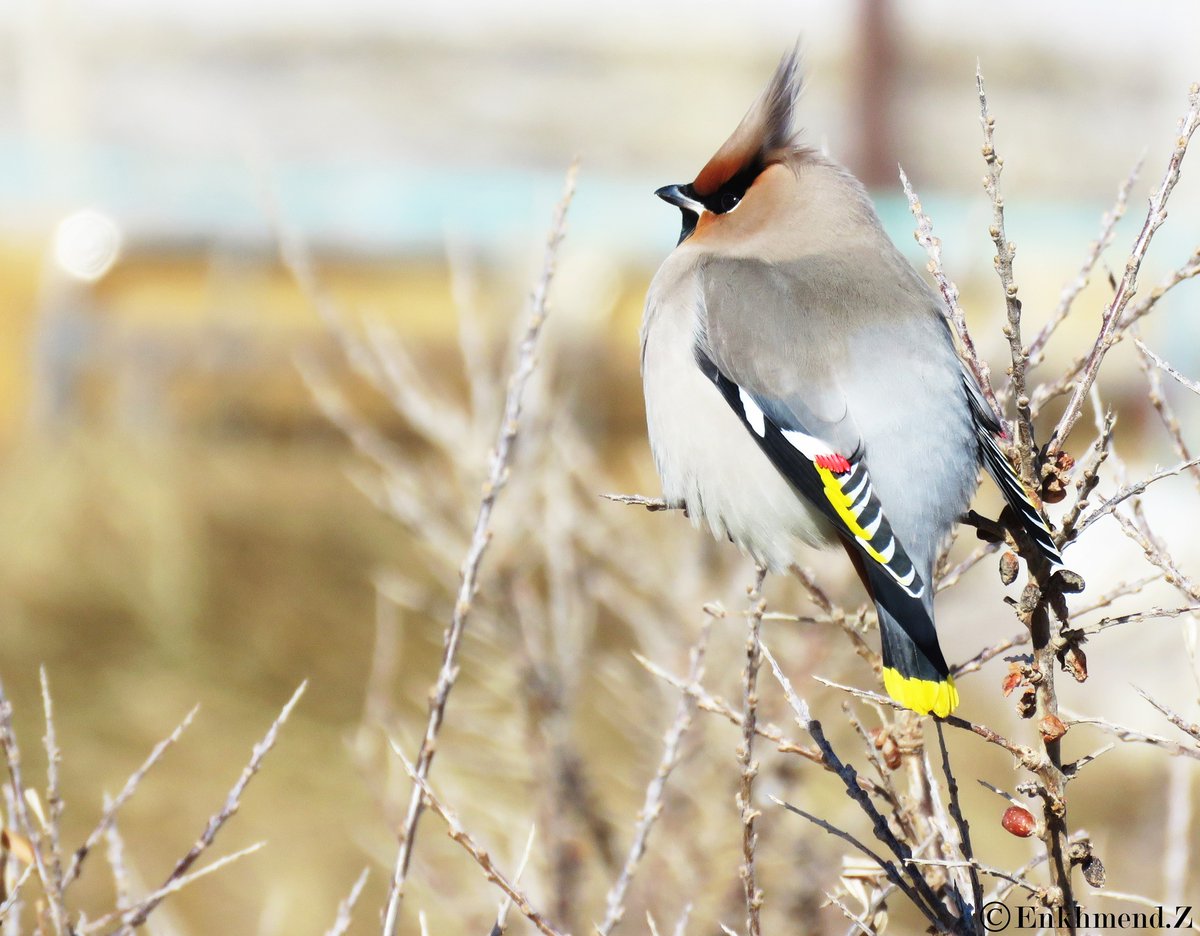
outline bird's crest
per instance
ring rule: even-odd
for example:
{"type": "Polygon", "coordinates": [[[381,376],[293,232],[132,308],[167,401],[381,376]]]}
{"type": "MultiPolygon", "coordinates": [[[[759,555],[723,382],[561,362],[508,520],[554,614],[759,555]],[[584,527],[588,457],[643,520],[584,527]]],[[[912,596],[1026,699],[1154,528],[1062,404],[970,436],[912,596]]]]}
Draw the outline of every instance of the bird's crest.
{"type": "Polygon", "coordinates": [[[795,145],[796,132],[793,127],[793,111],[802,87],[799,50],[798,45],[784,56],[767,87],[751,107],[732,134],[711,158],[692,183],[694,191],[702,197],[712,195],[739,173],[756,174],[755,169],[761,169],[772,153],[795,145]]]}

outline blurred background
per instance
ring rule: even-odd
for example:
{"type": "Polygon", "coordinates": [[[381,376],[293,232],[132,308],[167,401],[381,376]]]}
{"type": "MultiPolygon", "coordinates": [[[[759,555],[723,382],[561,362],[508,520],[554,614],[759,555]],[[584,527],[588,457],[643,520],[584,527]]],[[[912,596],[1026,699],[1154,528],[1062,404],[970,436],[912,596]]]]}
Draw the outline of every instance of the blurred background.
{"type": "MultiPolygon", "coordinates": [[[[945,0],[708,4],[676,2],[399,4],[385,0],[258,2],[252,0],[2,0],[0,25],[0,667],[32,765],[39,762],[38,664],[45,664],[56,700],[72,843],[94,823],[101,801],[197,701],[200,718],[121,817],[134,869],[153,885],[194,839],[288,693],[305,677],[311,688],[229,832],[231,846],[266,837],[270,848],[180,897],[159,925],[188,933],[322,932],[361,866],[373,871],[354,932],[375,932],[392,847],[384,795],[363,767],[361,722],[381,617],[402,629],[392,689],[400,738],[415,739],[454,585],[454,563],[430,563],[420,533],[389,517],[355,483],[362,460],[315,404],[296,361],[340,388],[420,478],[429,453],[388,401],[358,384],[313,300],[279,259],[280,234],[304,246],[324,300],[348,316],[387,323],[445,401],[469,396],[458,358],[462,328],[503,365],[569,160],[578,154],[583,168],[556,284],[539,413],[565,412],[599,473],[584,488],[656,492],[642,421],[636,335],[647,281],[678,237],[678,214],[650,195],[660,185],[690,179],[740,118],[793,38],[801,35],[809,80],[800,115],[807,135],[868,182],[892,237],[923,267],[895,170],[902,163],[933,219],[983,349],[1004,372],[974,80],[977,59],[987,77],[1021,293],[1030,323],[1040,325],[1077,269],[1121,181],[1144,151],[1149,161],[1106,262],[1118,272],[1163,169],[1200,57],[1200,8],[1192,0],[1008,2],[986,10],[945,0]]],[[[1195,695],[1176,622],[1114,635],[1094,656],[1132,674],[1072,690],[1071,707],[1133,722],[1148,715],[1125,683],[1140,680],[1194,716],[1195,695]]],[[[694,629],[704,600],[740,601],[750,566],[673,519],[613,508],[608,560],[619,571],[635,539],[672,561],[702,564],[678,603],[691,617],[641,626],[694,629]]],[[[593,784],[621,851],[656,750],[636,721],[616,700],[604,723],[579,728],[582,761],[609,760],[593,784]]],[[[427,818],[411,901],[443,919],[434,932],[480,931],[493,897],[481,888],[470,927],[445,904],[470,874],[427,818]]],[[[1119,348],[1101,390],[1122,412],[1118,449],[1142,470],[1174,459],[1147,413],[1142,376],[1119,348]]],[[[1200,170],[1187,165],[1141,280],[1158,282],[1200,244],[1200,170]]],[[[1200,373],[1200,309],[1185,283],[1146,327],[1146,339],[1192,377],[1200,373]]],[[[484,828],[522,842],[540,777],[534,768],[485,795],[484,828]]],[[[1166,782],[1163,760],[1124,753],[1105,795],[1129,783],[1128,828],[1152,814],[1166,782]]],[[[1174,478],[1149,505],[1184,561],[1195,559],[1196,490],[1174,478]]],[[[1152,888],[1162,829],[1147,827],[1105,862],[1124,889],[1152,888]]],[[[1107,289],[1099,275],[1052,346],[1047,373],[1091,344],[1107,289]]],[[[1139,556],[1116,539],[1077,548],[1085,578],[1112,585],[1139,556]]],[[[466,492],[482,477],[490,428],[456,456],[466,492]]],[[[946,642],[961,659],[983,646],[977,631],[951,626],[946,642]]],[[[714,679],[735,678],[741,636],[731,629],[714,679]]],[[[590,646],[626,669],[637,635],[590,646]]],[[[468,722],[491,711],[468,687],[451,703],[468,722]]],[[[943,621],[975,613],[973,584],[947,602],[943,621]]],[[[996,595],[994,639],[1011,629],[995,581],[977,583],[996,595]]],[[[710,801],[728,814],[728,848],[737,834],[731,787],[710,801]]],[[[857,680],[850,652],[834,638],[827,652],[857,680]]],[[[606,875],[595,871],[585,913],[591,919],[606,875]]],[[[107,886],[97,866],[86,884],[101,903],[107,886]]],[[[506,653],[480,636],[476,662],[506,653]]],[[[1087,822],[1110,827],[1101,796],[1087,822]]],[[[476,509],[469,495],[457,503],[464,528],[476,509]]],[[[434,771],[460,782],[448,752],[434,771]]],[[[713,749],[733,758],[733,734],[713,749]]],[[[636,666],[619,679],[651,682],[636,666]]],[[[572,718],[595,717],[586,698],[572,718]]],[[[1086,419],[1073,450],[1089,442],[1086,419]]]]}

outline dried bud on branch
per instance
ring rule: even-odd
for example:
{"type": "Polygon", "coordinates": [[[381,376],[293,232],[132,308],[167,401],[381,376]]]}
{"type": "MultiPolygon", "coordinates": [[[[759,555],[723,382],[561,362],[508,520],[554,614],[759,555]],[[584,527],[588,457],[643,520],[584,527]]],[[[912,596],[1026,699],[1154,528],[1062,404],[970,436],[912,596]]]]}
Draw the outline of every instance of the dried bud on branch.
{"type": "Polygon", "coordinates": [[[1040,721],[1039,726],[1039,731],[1042,737],[1047,743],[1055,741],[1061,738],[1067,732],[1067,726],[1057,715],[1049,714],[1040,721]]]}
{"type": "Polygon", "coordinates": [[[1016,578],[1019,571],[1019,563],[1016,555],[1012,551],[1007,551],[1002,554],[999,565],[1000,577],[1004,585],[1010,585],[1016,578]]]}

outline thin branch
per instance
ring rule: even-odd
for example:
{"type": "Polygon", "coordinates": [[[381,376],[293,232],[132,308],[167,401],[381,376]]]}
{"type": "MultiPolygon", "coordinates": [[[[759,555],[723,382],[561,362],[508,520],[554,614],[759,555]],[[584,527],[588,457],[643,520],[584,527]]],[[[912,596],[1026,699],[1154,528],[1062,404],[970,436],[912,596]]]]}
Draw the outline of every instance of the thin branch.
{"type": "Polygon", "coordinates": [[[1087,285],[1101,255],[1113,242],[1117,223],[1125,214],[1129,195],[1141,171],[1145,158],[1144,152],[1119,187],[1115,203],[1111,209],[1102,216],[1099,237],[1089,245],[1089,249],[1075,279],[1064,287],[1057,304],[1046,323],[1029,345],[1028,369],[1032,370],[1044,360],[1044,350],[1049,340],[1071,311],[1075,300],[1087,285]]]}
{"type": "MultiPolygon", "coordinates": [[[[1193,458],[1192,450],[1183,435],[1182,429],[1173,407],[1164,392],[1161,372],[1139,342],[1138,346],[1139,354],[1138,360],[1148,385],[1150,402],[1171,439],[1174,449],[1182,461],[1189,461],[1193,458]]],[[[1200,491],[1200,467],[1194,466],[1189,471],[1196,486],[1200,491]]],[[[1130,334],[1137,336],[1139,327],[1135,324],[1130,330],[1130,334]]]]}
{"type": "Polygon", "coordinates": [[[965,314],[958,301],[959,289],[944,273],[941,263],[941,242],[933,233],[933,224],[924,212],[921,203],[904,171],[901,167],[899,173],[904,192],[917,225],[914,235],[929,257],[928,272],[934,277],[944,301],[943,314],[959,339],[960,355],[976,379],[985,398],[997,418],[1002,419],[1002,414],[991,383],[990,370],[986,362],[978,354],[966,324],[965,314]]]}
{"type": "Polygon", "coordinates": [[[635,494],[602,493],[600,497],[613,502],[627,505],[644,507],[647,511],[654,512],[673,509],[683,509],[670,504],[664,499],[635,494]]]}
{"type": "Polygon", "coordinates": [[[117,814],[125,803],[131,798],[147,774],[163,756],[168,749],[178,741],[184,730],[189,727],[199,710],[199,706],[194,706],[166,738],[157,743],[145,760],[130,776],[117,796],[110,802],[106,803],[99,821],[73,855],[64,877],[64,889],[79,877],[84,861],[115,821],[117,814]]]}
{"type": "Polygon", "coordinates": [[[1113,434],[1116,422],[1115,414],[1109,409],[1102,419],[1097,436],[1083,460],[1079,478],[1075,481],[1076,497],[1063,519],[1058,532],[1055,536],[1055,542],[1062,550],[1078,537],[1077,524],[1082,513],[1088,505],[1090,496],[1099,483],[1099,470],[1111,453],[1113,434]]]}
{"type": "Polygon", "coordinates": [[[966,674],[978,671],[987,662],[1010,649],[1030,643],[1030,636],[1028,631],[1023,631],[980,651],[971,658],[952,667],[952,675],[957,679],[966,674]]]}
{"type": "MultiPolygon", "coordinates": [[[[605,918],[597,928],[597,936],[608,936],[621,920],[625,911],[624,901],[629,887],[645,852],[650,832],[662,812],[666,782],[679,760],[681,740],[690,726],[697,707],[696,699],[685,692],[679,698],[674,719],[664,735],[662,754],[655,773],[646,788],[643,802],[634,831],[634,836],[619,876],[607,895],[605,918]]],[[[711,627],[711,617],[706,615],[702,623],[699,636],[690,653],[688,683],[697,684],[702,680],[704,672],[704,659],[711,627]]]]}
{"type": "Polygon", "coordinates": [[[1146,346],[1139,337],[1134,337],[1134,343],[1141,352],[1154,363],[1156,367],[1171,376],[1174,380],[1194,394],[1200,395],[1200,383],[1185,376],[1170,364],[1146,346]]]}
{"type": "MultiPolygon", "coordinates": [[[[1192,579],[1182,571],[1149,530],[1143,518],[1131,519],[1119,511],[1113,513],[1125,534],[1142,548],[1145,558],[1164,572],[1166,581],[1182,592],[1193,601],[1200,602],[1200,589],[1192,579]]],[[[1138,500],[1134,497],[1133,502],[1136,508],[1138,500]]]]}
{"type": "MultiPolygon", "coordinates": [[[[531,824],[524,849],[513,878],[514,885],[519,885],[530,860],[536,835],[536,825],[531,824]]],[[[503,936],[507,929],[508,916],[513,903],[512,898],[505,894],[502,898],[490,936],[503,936]]]]}
{"type": "Polygon", "coordinates": [[[210,817],[199,837],[189,850],[178,862],[157,891],[123,917],[123,929],[131,930],[141,925],[164,898],[178,889],[174,885],[184,879],[193,865],[212,844],[220,830],[237,812],[241,804],[241,799],[248,785],[259,771],[266,756],[276,744],[280,731],[307,688],[307,679],[300,684],[263,737],[252,749],[250,760],[229,792],[221,809],[210,817]]]}
{"type": "Polygon", "coordinates": [[[984,186],[992,205],[992,222],[989,232],[996,249],[994,263],[1005,297],[1007,321],[1003,331],[1010,348],[1010,385],[1014,393],[1017,411],[1017,437],[1018,473],[1028,491],[1037,491],[1040,487],[1035,476],[1037,470],[1034,432],[1025,375],[1029,352],[1022,346],[1021,325],[1022,306],[1017,298],[1018,288],[1014,282],[1013,265],[1015,246],[1007,240],[1004,215],[1004,203],[999,186],[1004,162],[995,151],[994,137],[995,119],[989,112],[982,73],[977,64],[976,79],[984,141],[982,151],[987,167],[984,186]]]}
{"type": "Polygon", "coordinates": [[[1180,284],[1200,275],[1200,247],[1198,247],[1188,259],[1151,290],[1150,294],[1131,306],[1123,321],[1122,337],[1126,329],[1154,310],[1160,300],[1169,292],[1180,284]]]}
{"type": "Polygon", "coordinates": [[[1121,583],[1097,598],[1093,602],[1073,609],[1071,615],[1072,621],[1085,615],[1108,607],[1121,598],[1140,593],[1147,586],[1161,579],[1163,574],[1159,571],[1138,579],[1121,583]]]}
{"type": "Polygon", "coordinates": [[[63,901],[64,877],[61,840],[61,822],[64,806],[61,794],[59,773],[62,759],[58,745],[54,720],[53,705],[46,669],[43,664],[39,670],[46,733],[43,740],[47,758],[47,804],[48,812],[46,828],[49,836],[50,854],[50,866],[53,888],[53,899],[61,908],[65,919],[65,905],[63,901]]]}
{"type": "MultiPolygon", "coordinates": [[[[1032,771],[1039,769],[1043,766],[1043,760],[1033,749],[1014,743],[985,725],[974,723],[955,714],[936,719],[954,727],[974,733],[985,740],[1006,750],[1024,766],[1032,771]]],[[[891,707],[899,711],[908,711],[900,703],[880,694],[837,683],[819,676],[813,676],[815,680],[827,686],[844,692],[875,704],[891,707]]]]}
{"type": "Polygon", "coordinates": [[[771,801],[798,815],[832,835],[845,841],[861,852],[878,865],[892,883],[915,905],[922,909],[938,931],[944,931],[942,925],[909,883],[902,876],[894,863],[880,855],[848,832],[837,827],[826,821],[770,794],[771,801]]]}
{"type": "Polygon", "coordinates": [[[758,770],[758,764],[753,758],[753,745],[756,733],[758,696],[757,679],[762,651],[760,639],[762,618],[766,605],[761,593],[767,571],[764,566],[758,566],[754,583],[747,591],[751,610],[746,647],[746,663],[743,675],[743,736],[736,756],[740,767],[740,784],[737,799],[742,826],[742,840],[743,862],[739,872],[747,911],[748,936],[760,936],[763,895],[757,884],[755,861],[757,838],[755,823],[760,813],[752,806],[753,782],[758,770]]]}
{"type": "Polygon", "coordinates": [[[1176,712],[1155,699],[1139,687],[1133,686],[1134,690],[1165,717],[1175,726],[1200,743],[1200,724],[1189,722],[1176,712]]]}
{"type": "Polygon", "coordinates": [[[827,891],[825,893],[826,899],[834,906],[838,908],[843,914],[853,925],[852,933],[855,928],[866,936],[877,936],[876,932],[866,921],[855,914],[838,898],[833,894],[827,891]]]}
{"type": "Polygon", "coordinates": [[[196,871],[168,878],[167,882],[128,910],[116,910],[77,928],[81,936],[87,936],[105,929],[115,923],[119,924],[112,936],[127,936],[144,923],[149,914],[166,898],[195,882],[261,849],[266,842],[259,842],[217,859],[210,864],[196,871]]]}
{"type": "Polygon", "coordinates": [[[1200,748],[1179,742],[1157,735],[1141,732],[1104,719],[1071,715],[1071,723],[1094,726],[1110,734],[1124,742],[1139,743],[1158,748],[1173,756],[1184,756],[1200,760],[1200,748]]]}
{"type": "Polygon", "coordinates": [[[1001,548],[1002,544],[997,542],[986,542],[980,544],[965,558],[955,566],[946,570],[937,580],[936,589],[938,593],[957,584],[964,574],[973,568],[986,557],[995,553],[1001,548]]]}
{"type": "Polygon", "coordinates": [[[1088,526],[1110,513],[1125,500],[1143,493],[1149,486],[1158,481],[1176,475],[1200,465],[1200,457],[1196,457],[1167,469],[1159,470],[1140,482],[1123,487],[1102,503],[1098,508],[1087,515],[1078,523],[1076,536],[1083,532],[1088,526]]]}
{"type": "MultiPolygon", "coordinates": [[[[133,905],[131,880],[125,858],[125,845],[117,824],[115,820],[109,824],[104,833],[106,844],[106,858],[112,877],[114,888],[114,905],[116,909],[123,912],[133,905]]],[[[111,808],[111,801],[106,795],[105,810],[111,808]]]]}
{"type": "MultiPolygon", "coordinates": [[[[722,698],[712,694],[698,683],[689,683],[683,678],[670,673],[634,651],[633,657],[651,673],[694,699],[699,709],[723,717],[736,727],[741,728],[744,724],[743,715],[722,698]]],[[[758,723],[754,729],[758,737],[771,741],[780,753],[797,755],[832,772],[832,766],[826,763],[819,749],[802,744],[785,735],[775,725],[758,723]]],[[[867,777],[859,777],[860,783],[867,792],[889,799],[889,792],[867,777]]]]}
{"type": "MultiPolygon", "coordinates": [[[[497,497],[506,482],[521,415],[524,390],[536,366],[536,352],[547,313],[547,297],[557,261],[558,249],[565,234],[565,219],[575,188],[578,164],[573,164],[568,171],[563,195],[555,211],[546,245],[541,272],[532,291],[526,329],[519,346],[516,366],[509,381],[501,423],[468,550],[463,562],[460,584],[450,624],[446,631],[442,663],[430,699],[428,719],[415,764],[416,775],[422,782],[427,778],[433,761],[448,699],[458,676],[458,652],[477,591],[481,562],[491,538],[490,523],[497,497]]],[[[421,784],[416,783],[410,796],[387,898],[383,936],[395,936],[400,905],[423,806],[421,784]]]]}
{"type": "Polygon", "coordinates": [[[1167,202],[1180,176],[1180,169],[1192,135],[1200,124],[1200,85],[1193,84],[1189,90],[1189,108],[1182,121],[1178,137],[1162,181],[1150,198],[1147,216],[1131,251],[1115,293],[1104,313],[1099,333],[1064,411],[1052,435],[1050,444],[1052,452],[1062,448],[1080,416],[1083,404],[1094,381],[1127,307],[1137,290],[1140,267],[1156,232],[1166,219],[1167,202]]]}
{"type": "Polygon", "coordinates": [[[55,879],[45,860],[41,831],[31,818],[21,771],[21,756],[13,724],[13,708],[0,682],[0,745],[6,761],[10,778],[12,797],[12,811],[16,818],[17,831],[28,837],[33,855],[33,864],[40,882],[49,902],[52,922],[57,936],[64,936],[69,930],[66,908],[63,903],[61,889],[56,888],[55,879]]]}
{"type": "MultiPolygon", "coordinates": [[[[799,697],[767,646],[763,643],[761,650],[793,711],[796,723],[807,731],[842,782],[849,796],[872,822],[874,835],[903,863],[913,856],[913,850],[893,833],[887,821],[863,790],[853,767],[841,761],[824,735],[821,723],[812,717],[807,703],[799,697]]],[[[889,862],[887,866],[881,864],[889,877],[929,919],[936,929],[955,932],[961,929],[959,925],[962,921],[955,920],[938,898],[923,875],[911,865],[904,864],[912,885],[904,882],[894,866],[889,862]]],[[[879,864],[876,856],[846,833],[787,804],[780,804],[809,819],[834,834],[853,842],[879,864]]]]}
{"type": "Polygon", "coordinates": [[[488,852],[478,844],[462,825],[456,814],[434,793],[426,780],[419,773],[416,766],[408,760],[395,742],[391,741],[392,748],[427,805],[446,823],[450,838],[466,850],[483,871],[488,881],[496,885],[511,899],[518,910],[546,936],[564,936],[534,908],[526,895],[496,867],[488,852]]]}
{"type": "Polygon", "coordinates": [[[1042,894],[1042,889],[1016,876],[1010,872],[981,864],[973,860],[964,861],[911,858],[909,862],[920,865],[950,868],[967,867],[977,876],[981,873],[1004,880],[1027,890],[1033,894],[1038,895],[1042,894]]]}
{"type": "Polygon", "coordinates": [[[978,875],[978,871],[974,866],[974,854],[970,836],[970,827],[962,811],[957,781],[952,771],[941,722],[935,722],[941,756],[941,764],[943,773],[946,778],[950,812],[955,822],[959,835],[959,850],[968,864],[972,892],[974,913],[978,914],[982,907],[983,889],[978,875]]]}
{"type": "Polygon", "coordinates": [[[334,922],[326,932],[326,936],[344,936],[351,924],[353,910],[360,896],[369,876],[370,868],[366,867],[360,874],[354,883],[348,895],[339,904],[334,922]]]}
{"type": "Polygon", "coordinates": [[[1175,608],[1165,608],[1155,607],[1123,615],[1105,617],[1096,622],[1072,629],[1083,635],[1093,635],[1109,628],[1129,623],[1135,623],[1147,620],[1155,620],[1167,618],[1174,618],[1187,614],[1200,612],[1200,605],[1175,608]]]}

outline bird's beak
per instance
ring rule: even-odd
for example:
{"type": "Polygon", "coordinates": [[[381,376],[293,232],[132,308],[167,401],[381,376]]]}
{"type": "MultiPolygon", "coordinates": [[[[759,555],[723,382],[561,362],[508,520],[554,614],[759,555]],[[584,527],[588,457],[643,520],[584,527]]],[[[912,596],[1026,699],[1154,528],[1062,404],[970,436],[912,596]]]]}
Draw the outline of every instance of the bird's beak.
{"type": "Polygon", "coordinates": [[[684,211],[691,212],[698,216],[705,210],[703,205],[684,190],[691,187],[674,184],[665,186],[656,190],[654,194],[668,203],[677,207],[684,211]]]}

